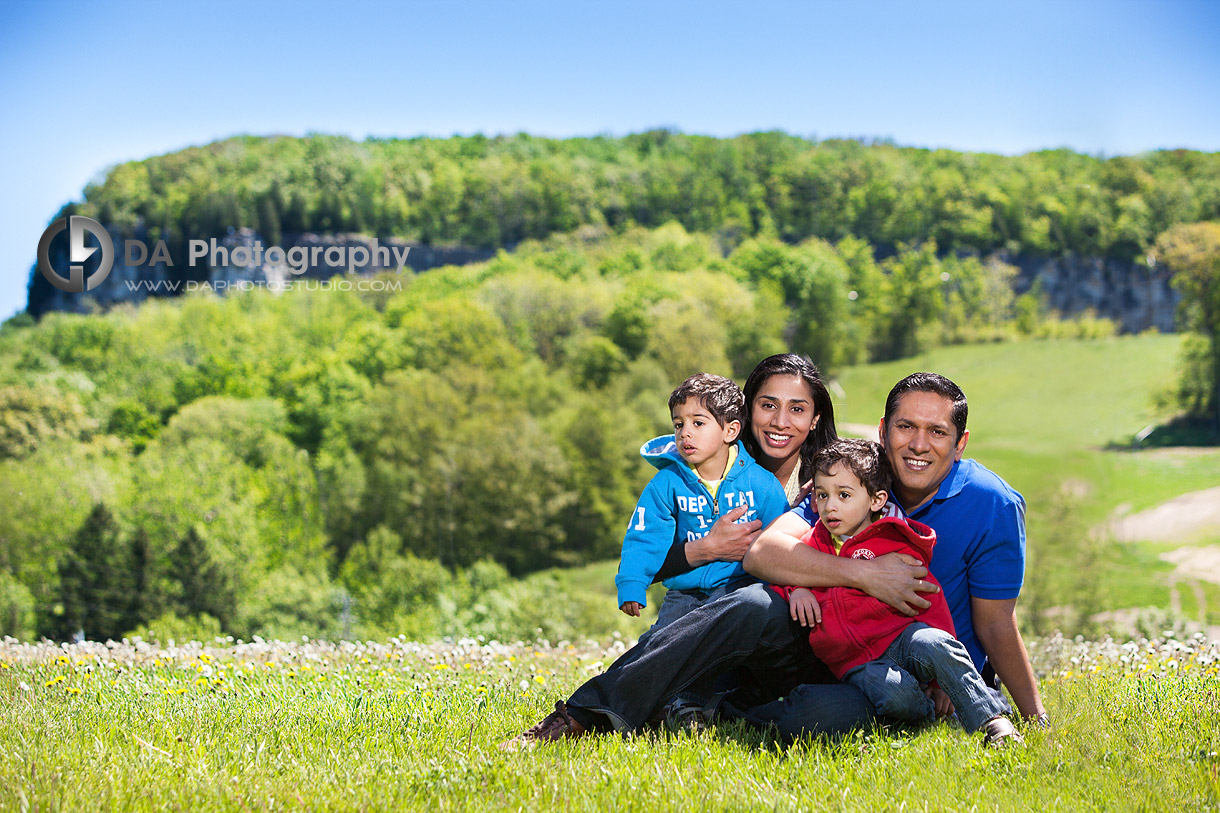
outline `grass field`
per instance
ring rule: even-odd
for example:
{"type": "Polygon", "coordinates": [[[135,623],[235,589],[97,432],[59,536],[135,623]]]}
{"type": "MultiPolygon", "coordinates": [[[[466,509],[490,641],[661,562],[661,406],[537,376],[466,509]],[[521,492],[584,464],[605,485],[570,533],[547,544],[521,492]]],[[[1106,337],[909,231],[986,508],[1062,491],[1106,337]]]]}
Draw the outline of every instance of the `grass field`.
{"type": "Polygon", "coordinates": [[[842,739],[784,743],[736,723],[694,733],[650,732],[627,741],[612,734],[505,755],[496,743],[526,726],[623,648],[588,644],[529,647],[467,642],[421,646],[399,641],[382,644],[275,643],[198,647],[0,645],[0,807],[7,810],[94,809],[523,809],[1031,810],[1214,809],[1220,802],[1220,670],[1216,645],[1201,640],[1087,644],[1051,639],[1033,648],[1055,728],[1026,731],[1026,748],[984,752],[978,740],[944,724],[923,731],[877,730],[842,739]]]}

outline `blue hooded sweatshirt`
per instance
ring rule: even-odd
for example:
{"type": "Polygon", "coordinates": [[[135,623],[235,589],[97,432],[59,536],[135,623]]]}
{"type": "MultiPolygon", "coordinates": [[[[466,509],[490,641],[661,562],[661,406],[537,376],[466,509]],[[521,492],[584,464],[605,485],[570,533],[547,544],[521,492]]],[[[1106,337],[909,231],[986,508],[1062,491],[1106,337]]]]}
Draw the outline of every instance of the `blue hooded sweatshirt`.
{"type": "MultiPolygon", "coordinates": [[[[757,464],[738,441],[736,459],[721,482],[715,500],[696,474],[679,455],[673,434],[653,439],[642,446],[641,454],[659,470],[645,488],[638,502],[623,542],[619,569],[615,580],[619,605],[632,600],[646,606],[646,590],[661,567],[671,546],[677,541],[687,542],[706,536],[719,516],[746,502],[751,508],[738,522],[761,520],[764,527],[788,510],[784,489],[773,475],[757,464]]],[[[670,590],[711,590],[746,574],[740,562],[712,562],[662,582],[670,590]]]]}

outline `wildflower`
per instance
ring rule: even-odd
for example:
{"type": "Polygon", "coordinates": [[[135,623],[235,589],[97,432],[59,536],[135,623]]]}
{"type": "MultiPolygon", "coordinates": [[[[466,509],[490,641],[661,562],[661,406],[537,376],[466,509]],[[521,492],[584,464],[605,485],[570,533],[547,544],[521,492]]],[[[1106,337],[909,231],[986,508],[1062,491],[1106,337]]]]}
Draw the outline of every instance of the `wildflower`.
{"type": "Polygon", "coordinates": [[[535,675],[534,681],[540,684],[545,684],[545,678],[541,675],[535,675]]]}
{"type": "Polygon", "coordinates": [[[70,658],[65,655],[60,655],[56,660],[56,664],[63,664],[65,665],[70,664],[70,658]]]}
{"type": "Polygon", "coordinates": [[[446,670],[450,668],[448,664],[442,664],[437,664],[432,667],[435,670],[446,670]]]}
{"type": "Polygon", "coordinates": [[[62,682],[66,679],[64,675],[60,675],[44,683],[44,687],[50,687],[62,682]]]}

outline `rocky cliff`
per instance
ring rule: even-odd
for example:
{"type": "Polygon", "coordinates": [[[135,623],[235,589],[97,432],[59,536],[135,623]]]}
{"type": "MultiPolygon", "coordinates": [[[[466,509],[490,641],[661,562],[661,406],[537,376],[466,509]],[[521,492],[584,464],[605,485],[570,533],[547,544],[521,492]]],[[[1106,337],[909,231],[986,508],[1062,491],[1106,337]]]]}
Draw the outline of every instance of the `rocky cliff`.
{"type": "MultiPolygon", "coordinates": [[[[239,229],[215,242],[220,252],[210,252],[188,267],[180,258],[172,267],[163,262],[152,264],[124,264],[130,259],[117,232],[111,234],[116,246],[116,261],[110,274],[97,289],[82,293],[68,293],[52,286],[36,269],[31,272],[27,311],[37,317],[49,311],[87,312],[125,302],[138,303],[150,297],[174,296],[206,285],[221,291],[244,284],[278,287],[295,279],[325,279],[347,273],[350,263],[336,260],[338,253],[327,249],[343,249],[344,258],[361,249],[369,256],[369,263],[357,263],[358,273],[398,272],[396,259],[406,253],[406,274],[448,265],[460,265],[490,259],[494,250],[420,245],[394,239],[378,240],[360,235],[285,234],[279,245],[284,253],[306,258],[303,263],[268,262],[264,255],[256,262],[234,262],[234,254],[252,255],[255,245],[268,246],[252,229],[239,229]]],[[[1163,266],[1090,258],[1019,255],[1000,258],[1019,269],[1013,288],[1018,295],[1038,287],[1048,306],[1067,318],[1089,311],[1118,323],[1122,332],[1138,332],[1151,328],[1164,332],[1174,331],[1178,296],[1169,283],[1171,272],[1163,266]]],[[[66,240],[52,246],[52,265],[59,269],[68,267],[66,240]]],[[[137,234],[153,254],[154,241],[137,234]]]]}

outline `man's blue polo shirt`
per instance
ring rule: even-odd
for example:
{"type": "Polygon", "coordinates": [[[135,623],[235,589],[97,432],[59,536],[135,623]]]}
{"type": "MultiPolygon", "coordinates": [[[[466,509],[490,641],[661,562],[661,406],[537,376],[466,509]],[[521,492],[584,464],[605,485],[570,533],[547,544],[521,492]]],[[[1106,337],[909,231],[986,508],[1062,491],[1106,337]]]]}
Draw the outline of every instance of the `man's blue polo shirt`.
{"type": "MultiPolygon", "coordinates": [[[[966,646],[977,668],[982,669],[986,657],[975,635],[972,620],[971,597],[1000,600],[1018,598],[1023,582],[1025,559],[1025,503],[1022,496],[998,476],[973,459],[956,461],[931,500],[909,516],[933,528],[938,536],[929,568],[941,585],[952,615],[958,639],[966,646]]],[[[812,526],[818,517],[807,497],[794,511],[812,526]]]]}

